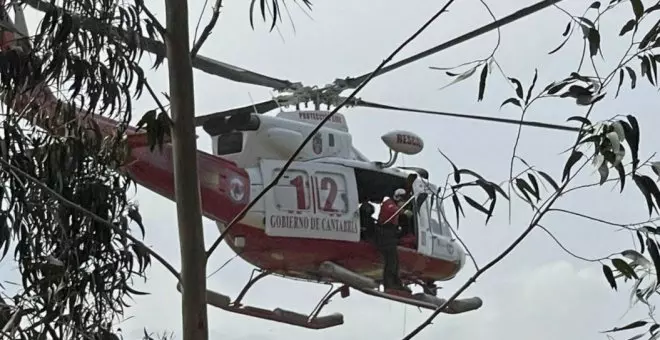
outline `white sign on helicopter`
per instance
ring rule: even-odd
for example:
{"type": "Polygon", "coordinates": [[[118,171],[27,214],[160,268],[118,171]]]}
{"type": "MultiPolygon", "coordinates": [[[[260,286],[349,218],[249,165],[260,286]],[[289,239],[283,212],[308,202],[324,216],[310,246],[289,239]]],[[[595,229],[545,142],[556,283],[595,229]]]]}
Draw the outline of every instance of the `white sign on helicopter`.
{"type": "MultiPolygon", "coordinates": [[[[323,239],[359,242],[360,238],[360,227],[357,212],[358,198],[355,175],[352,168],[338,165],[315,163],[294,162],[287,170],[270,195],[266,195],[265,200],[266,211],[265,220],[265,233],[270,236],[323,239]]],[[[271,177],[277,174],[280,170],[282,165],[281,161],[262,160],[261,165],[264,176],[271,177]]]]}

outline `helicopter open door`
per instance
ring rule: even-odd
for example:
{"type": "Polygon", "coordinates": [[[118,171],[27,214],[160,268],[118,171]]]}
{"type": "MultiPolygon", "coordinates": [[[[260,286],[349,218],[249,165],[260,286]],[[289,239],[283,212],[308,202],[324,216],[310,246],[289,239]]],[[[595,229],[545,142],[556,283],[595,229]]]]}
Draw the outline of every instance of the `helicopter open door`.
{"type": "Polygon", "coordinates": [[[429,198],[429,193],[422,191],[417,191],[418,187],[417,183],[415,183],[415,202],[414,207],[416,218],[418,241],[417,251],[428,256],[432,256],[433,250],[433,243],[432,232],[430,226],[430,213],[428,207],[427,201],[429,198]]]}
{"type": "MultiPolygon", "coordinates": [[[[359,205],[356,178],[352,168],[334,164],[293,162],[274,188],[264,197],[265,209],[265,231],[268,236],[323,239],[356,242],[360,241],[359,205]]],[[[277,160],[261,160],[261,167],[262,175],[265,182],[271,181],[280,171],[285,162],[277,160]]]]}
{"type": "Polygon", "coordinates": [[[464,255],[462,250],[451,236],[451,232],[443,211],[442,205],[430,184],[426,183],[421,179],[417,179],[413,184],[413,188],[415,196],[415,212],[417,220],[418,240],[418,252],[432,257],[450,261],[456,261],[462,264],[464,255]]]}

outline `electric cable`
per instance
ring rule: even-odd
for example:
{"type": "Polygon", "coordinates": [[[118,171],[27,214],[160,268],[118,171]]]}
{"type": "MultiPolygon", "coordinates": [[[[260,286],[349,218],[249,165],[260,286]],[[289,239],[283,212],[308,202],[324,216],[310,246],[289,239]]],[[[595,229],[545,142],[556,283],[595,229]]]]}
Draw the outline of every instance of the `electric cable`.
{"type": "MultiPolygon", "coordinates": [[[[409,57],[384,67],[371,77],[376,77],[407,65],[421,59],[459,44],[514,22],[562,1],[563,0],[542,0],[542,1],[521,9],[505,17],[441,44],[409,57]]],[[[348,88],[355,88],[372,74],[368,73],[354,78],[349,77],[345,79],[339,79],[335,82],[341,83],[348,88]]]]}
{"type": "Polygon", "coordinates": [[[410,108],[370,102],[359,99],[357,100],[355,105],[358,106],[379,109],[398,111],[418,113],[451,117],[469,119],[479,120],[509,124],[529,126],[540,128],[575,132],[579,132],[581,129],[579,128],[567,126],[534,121],[525,121],[513,119],[491,117],[474,115],[431,110],[410,108]]]}

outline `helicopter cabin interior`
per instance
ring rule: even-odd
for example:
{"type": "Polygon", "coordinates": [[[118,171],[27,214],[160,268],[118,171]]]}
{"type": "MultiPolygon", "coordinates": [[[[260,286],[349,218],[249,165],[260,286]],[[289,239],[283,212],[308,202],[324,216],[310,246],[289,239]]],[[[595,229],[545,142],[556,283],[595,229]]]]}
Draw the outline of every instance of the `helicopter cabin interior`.
{"type": "MultiPolygon", "coordinates": [[[[362,227],[362,240],[369,242],[373,236],[373,230],[377,222],[378,210],[376,209],[386,197],[391,197],[396,190],[400,188],[406,188],[408,185],[406,178],[385,172],[367,169],[354,168],[356,178],[358,195],[360,204],[360,223],[362,227]]],[[[417,213],[416,204],[410,205],[414,213],[414,219],[406,220],[400,220],[401,231],[399,245],[413,249],[417,249],[417,213]]]]}

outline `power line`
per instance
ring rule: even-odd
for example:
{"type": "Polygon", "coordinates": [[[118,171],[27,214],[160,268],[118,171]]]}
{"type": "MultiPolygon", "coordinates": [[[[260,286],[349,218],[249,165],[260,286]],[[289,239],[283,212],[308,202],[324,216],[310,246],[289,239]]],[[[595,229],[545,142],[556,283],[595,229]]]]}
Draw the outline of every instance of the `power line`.
{"type": "MultiPolygon", "coordinates": [[[[525,8],[523,8],[505,17],[460,36],[422,52],[394,63],[381,69],[374,76],[378,76],[394,70],[436,53],[444,50],[499,28],[523,18],[562,1],[563,0],[544,0],[525,8]]],[[[345,84],[349,88],[355,88],[367,78],[370,73],[353,78],[349,78],[342,80],[337,81],[345,84]]]]}
{"type": "Polygon", "coordinates": [[[457,113],[420,109],[402,107],[376,103],[360,100],[358,100],[356,104],[358,106],[380,109],[418,113],[443,116],[468,119],[479,120],[508,124],[528,126],[546,129],[559,130],[575,132],[579,132],[581,129],[579,128],[567,126],[534,121],[525,121],[513,119],[491,117],[457,113]]]}

